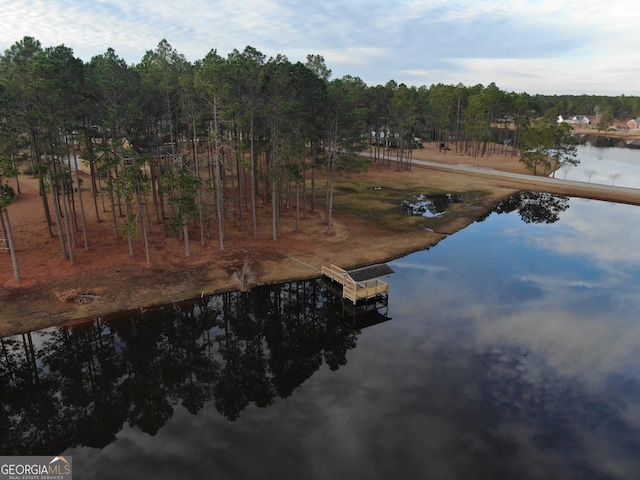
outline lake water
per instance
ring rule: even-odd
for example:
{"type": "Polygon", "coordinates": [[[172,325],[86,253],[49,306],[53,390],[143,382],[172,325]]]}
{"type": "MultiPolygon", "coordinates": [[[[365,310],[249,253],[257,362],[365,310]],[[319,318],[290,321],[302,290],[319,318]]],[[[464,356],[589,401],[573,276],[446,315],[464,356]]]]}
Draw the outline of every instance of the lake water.
{"type": "Polygon", "coordinates": [[[389,305],[377,315],[358,317],[360,330],[345,328],[342,302],[327,293],[322,281],[293,282],[254,290],[251,294],[232,293],[73,326],[2,339],[0,365],[0,454],[72,455],[76,478],[373,479],[637,479],[640,469],[640,227],[638,207],[538,194],[523,194],[500,205],[496,212],[427,250],[393,261],[389,305]]]}
{"type": "MultiPolygon", "coordinates": [[[[633,148],[598,147],[587,144],[576,147],[580,164],[571,168],[566,175],[566,180],[571,180],[612,185],[635,188],[640,188],[640,149],[633,148]],[[588,171],[595,172],[589,179],[588,171]]],[[[560,170],[555,173],[556,178],[565,179],[565,171],[560,170]]]]}

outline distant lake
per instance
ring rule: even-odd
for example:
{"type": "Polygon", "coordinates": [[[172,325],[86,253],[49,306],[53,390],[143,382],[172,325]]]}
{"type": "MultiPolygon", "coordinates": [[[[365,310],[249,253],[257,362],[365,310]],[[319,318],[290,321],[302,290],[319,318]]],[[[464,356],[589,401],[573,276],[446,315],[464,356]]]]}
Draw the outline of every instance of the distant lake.
{"type": "Polygon", "coordinates": [[[97,320],[67,328],[56,328],[2,339],[0,362],[0,454],[70,455],[77,478],[365,479],[580,479],[637,479],[640,468],[640,227],[638,207],[525,192],[500,204],[494,213],[426,250],[394,260],[388,309],[354,318],[318,279],[257,288],[248,293],[234,292],[97,320]]]}
{"type": "MultiPolygon", "coordinates": [[[[566,176],[567,180],[588,182],[587,170],[593,170],[597,172],[591,177],[590,182],[595,183],[611,185],[612,181],[611,175],[619,174],[614,183],[617,186],[640,188],[640,149],[631,148],[597,147],[588,144],[578,146],[578,158],[581,164],[570,169],[566,176]]],[[[560,170],[555,173],[556,178],[565,179],[564,171],[560,170]]]]}

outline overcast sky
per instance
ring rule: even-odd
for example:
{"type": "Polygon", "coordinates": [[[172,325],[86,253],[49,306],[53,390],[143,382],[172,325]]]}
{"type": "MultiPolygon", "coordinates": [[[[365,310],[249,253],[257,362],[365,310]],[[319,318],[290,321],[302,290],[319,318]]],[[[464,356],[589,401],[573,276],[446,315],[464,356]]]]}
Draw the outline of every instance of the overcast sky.
{"type": "Polygon", "coordinates": [[[335,79],[347,75],[360,78],[370,85],[385,84],[390,80],[416,86],[438,83],[471,85],[495,83],[502,90],[547,94],[569,94],[640,95],[640,44],[637,39],[640,22],[640,0],[256,0],[0,0],[0,48],[2,52],[25,36],[35,37],[46,47],[63,44],[73,49],[76,56],[87,61],[111,47],[130,64],[138,63],[147,50],[154,50],[163,38],[190,61],[201,59],[214,48],[223,58],[234,49],[241,50],[250,45],[269,57],[282,53],[292,62],[305,61],[307,54],[322,54],[335,79]]]}

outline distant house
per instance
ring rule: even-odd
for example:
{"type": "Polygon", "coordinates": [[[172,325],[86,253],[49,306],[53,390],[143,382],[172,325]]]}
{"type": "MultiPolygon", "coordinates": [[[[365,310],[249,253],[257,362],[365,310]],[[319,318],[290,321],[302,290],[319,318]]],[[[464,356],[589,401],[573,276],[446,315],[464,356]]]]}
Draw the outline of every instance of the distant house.
{"type": "Polygon", "coordinates": [[[635,118],[637,119],[632,119],[627,122],[626,121],[626,125],[630,128],[628,129],[636,129],[640,128],[640,118],[635,118]]]}
{"type": "Polygon", "coordinates": [[[556,123],[569,123],[573,125],[589,125],[591,122],[587,116],[583,115],[559,115],[556,123]]]}

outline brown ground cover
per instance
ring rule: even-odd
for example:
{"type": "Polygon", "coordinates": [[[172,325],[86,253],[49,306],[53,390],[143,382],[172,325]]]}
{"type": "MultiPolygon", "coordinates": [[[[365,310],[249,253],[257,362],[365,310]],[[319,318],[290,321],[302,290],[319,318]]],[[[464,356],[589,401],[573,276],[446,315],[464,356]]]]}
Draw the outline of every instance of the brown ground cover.
{"type": "MultiPolygon", "coordinates": [[[[244,231],[228,219],[223,251],[218,241],[215,229],[202,245],[197,227],[192,228],[191,257],[185,257],[183,241],[171,236],[163,236],[159,225],[151,225],[151,265],[147,265],[141,240],[135,240],[135,257],[129,257],[127,240],[114,237],[108,212],[101,213],[103,222],[98,222],[86,206],[90,247],[84,250],[81,232],[77,233],[74,265],[61,258],[59,239],[48,235],[35,180],[22,176],[20,197],[9,209],[18,255],[21,281],[14,281],[10,255],[0,250],[0,336],[23,332],[121,311],[178,301],[205,294],[238,289],[239,285],[234,276],[246,263],[255,275],[255,285],[317,277],[322,265],[333,263],[347,269],[373,263],[386,261],[431,246],[473,222],[500,201],[520,189],[549,190],[548,186],[536,186],[535,177],[529,182],[415,166],[409,171],[396,171],[395,167],[374,164],[367,173],[340,177],[336,190],[332,233],[328,233],[325,216],[321,208],[307,214],[302,221],[301,232],[296,232],[294,212],[283,213],[280,239],[272,241],[270,208],[259,209],[259,239],[254,241],[248,219],[244,231]],[[467,200],[464,205],[456,205],[445,215],[426,224],[424,218],[404,216],[398,204],[413,193],[462,193],[467,200]]],[[[426,144],[426,149],[415,151],[414,158],[453,164],[478,164],[485,168],[526,173],[522,164],[512,156],[495,154],[481,158],[470,158],[452,151],[440,152],[435,144],[426,144]]],[[[611,198],[617,201],[637,202],[637,198],[611,198]]],[[[574,195],[585,193],[573,190],[556,192],[574,195]]],[[[317,197],[321,207],[323,196],[321,192],[317,197]]]]}

